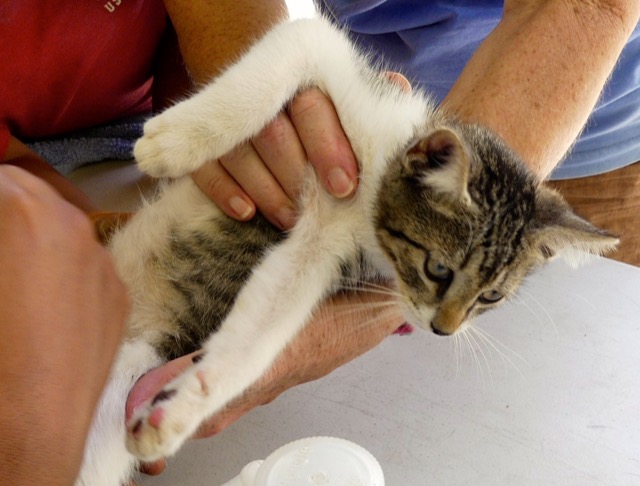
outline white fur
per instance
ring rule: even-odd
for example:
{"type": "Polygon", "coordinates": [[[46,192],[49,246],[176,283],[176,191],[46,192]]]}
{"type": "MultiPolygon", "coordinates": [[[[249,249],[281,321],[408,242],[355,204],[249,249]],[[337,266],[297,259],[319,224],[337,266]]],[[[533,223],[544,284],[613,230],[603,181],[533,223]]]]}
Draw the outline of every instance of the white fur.
{"type": "MultiPolygon", "coordinates": [[[[344,36],[322,19],[300,21],[279,25],[234,66],[192,98],[177,105],[147,123],[144,137],[136,144],[135,154],[141,168],[151,175],[182,177],[258,133],[301,88],[315,85],[330,94],[361,167],[358,195],[342,202],[327,195],[313,176],[305,192],[301,217],[285,242],[274,249],[255,270],[219,331],[205,343],[206,358],[166,387],[179,390],[175,397],[156,405],[165,411],[161,426],[153,429],[145,420],[139,434],[127,436],[128,447],[137,457],[150,460],[174,453],[198,425],[257,380],[288,342],[296,335],[319,302],[340,279],[340,260],[356,253],[359,243],[366,242],[369,260],[377,263],[382,274],[390,271],[377,246],[372,226],[375,192],[386,161],[423,129],[433,110],[423,96],[377,81],[344,36]]],[[[167,245],[167,228],[174,224],[195,225],[220,211],[201,193],[187,176],[169,185],[155,202],[144,207],[129,225],[114,238],[112,249],[118,268],[132,295],[133,304],[128,341],[124,344],[97,414],[78,485],[116,486],[131,473],[135,460],[124,448],[124,405],[128,391],[140,375],[160,362],[158,356],[146,342],[153,343],[162,320],[162,299],[166,297],[162,283],[151,280],[145,270],[145,254],[167,245]]],[[[155,407],[146,407],[131,422],[148,417],[155,407]]]]}

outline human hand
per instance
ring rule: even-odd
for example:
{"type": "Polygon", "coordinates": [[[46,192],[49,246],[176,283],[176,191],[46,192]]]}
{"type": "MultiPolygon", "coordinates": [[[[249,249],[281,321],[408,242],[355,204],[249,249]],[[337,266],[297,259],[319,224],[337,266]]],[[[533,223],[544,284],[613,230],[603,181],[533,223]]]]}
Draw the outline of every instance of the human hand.
{"type": "Polygon", "coordinates": [[[83,213],[61,198],[48,184],[16,167],[0,165],[0,353],[0,483],[16,485],[29,484],[69,485],[73,483],[81,463],[85,441],[94,411],[123,332],[128,306],[125,290],[117,276],[109,254],[96,240],[93,227],[83,213]]]}
{"type": "Polygon", "coordinates": [[[196,184],[228,215],[239,220],[247,220],[253,217],[257,208],[271,223],[282,229],[290,229],[295,221],[294,201],[298,198],[308,159],[315,169],[320,180],[330,193],[339,198],[348,197],[354,193],[357,183],[357,164],[355,158],[331,101],[318,88],[311,88],[297,95],[291,102],[287,112],[282,112],[248,144],[238,147],[231,153],[206,165],[193,175],[196,184]]]}
{"type": "MultiPolygon", "coordinates": [[[[335,369],[372,348],[397,329],[403,322],[402,316],[389,296],[378,293],[363,293],[339,294],[325,303],[300,333],[284,350],[274,364],[259,381],[200,427],[197,438],[209,437],[221,431],[243,415],[257,406],[271,402],[284,391],[296,385],[317,379],[328,374],[335,369]]],[[[138,381],[130,393],[127,403],[126,412],[127,419],[132,416],[136,408],[154,397],[164,385],[193,364],[193,358],[200,353],[196,352],[170,362],[149,372],[138,381]]],[[[165,468],[165,460],[146,465],[143,469],[146,473],[159,474],[165,468]]]]}
{"type": "MultiPolygon", "coordinates": [[[[248,144],[238,147],[228,155],[207,164],[192,176],[196,183],[228,216],[242,221],[252,219],[257,209],[273,224],[282,229],[290,229],[295,223],[295,204],[300,192],[306,168],[307,161],[313,166],[321,182],[329,193],[341,199],[353,195],[357,187],[358,169],[355,157],[331,100],[317,88],[310,88],[300,93],[291,101],[287,112],[282,112],[248,144]]],[[[399,73],[385,71],[384,76],[407,92],[411,90],[410,82],[399,73]]]]}

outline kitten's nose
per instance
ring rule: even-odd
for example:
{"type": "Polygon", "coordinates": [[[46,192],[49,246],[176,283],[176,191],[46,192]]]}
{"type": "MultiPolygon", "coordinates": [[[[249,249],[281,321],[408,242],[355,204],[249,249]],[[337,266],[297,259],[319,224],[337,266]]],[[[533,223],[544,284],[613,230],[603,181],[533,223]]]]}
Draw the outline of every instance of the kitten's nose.
{"type": "Polygon", "coordinates": [[[449,336],[450,334],[439,329],[435,326],[433,322],[432,321],[430,325],[432,330],[436,335],[443,336],[449,336]]]}

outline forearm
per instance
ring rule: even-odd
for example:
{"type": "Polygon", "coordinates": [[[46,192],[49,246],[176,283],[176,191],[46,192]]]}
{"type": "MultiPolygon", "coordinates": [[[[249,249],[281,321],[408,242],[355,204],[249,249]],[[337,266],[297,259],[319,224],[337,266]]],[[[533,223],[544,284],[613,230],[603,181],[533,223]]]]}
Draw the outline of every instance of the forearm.
{"type": "Polygon", "coordinates": [[[167,10],[177,33],[181,51],[191,78],[197,84],[206,83],[239,57],[251,44],[277,23],[285,18],[287,14],[284,0],[223,0],[214,1],[200,0],[165,0],[167,10]]]}
{"type": "Polygon", "coordinates": [[[476,52],[443,103],[465,120],[485,124],[501,135],[524,159],[534,172],[541,178],[546,177],[565,154],[581,131],[627,39],[638,20],[640,5],[635,1],[586,2],[569,0],[549,2],[507,1],[502,21],[476,52]],[[608,8],[599,5],[606,3],[608,8]]]}

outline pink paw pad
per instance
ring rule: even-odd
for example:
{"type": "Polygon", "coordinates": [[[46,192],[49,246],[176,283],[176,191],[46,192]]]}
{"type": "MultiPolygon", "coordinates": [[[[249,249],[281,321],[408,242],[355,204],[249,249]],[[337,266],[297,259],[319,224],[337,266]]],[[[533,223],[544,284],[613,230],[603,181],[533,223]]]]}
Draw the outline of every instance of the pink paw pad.
{"type": "Polygon", "coordinates": [[[163,408],[157,407],[151,411],[148,417],[148,423],[151,427],[155,428],[159,428],[162,422],[165,412],[163,408]]]}

